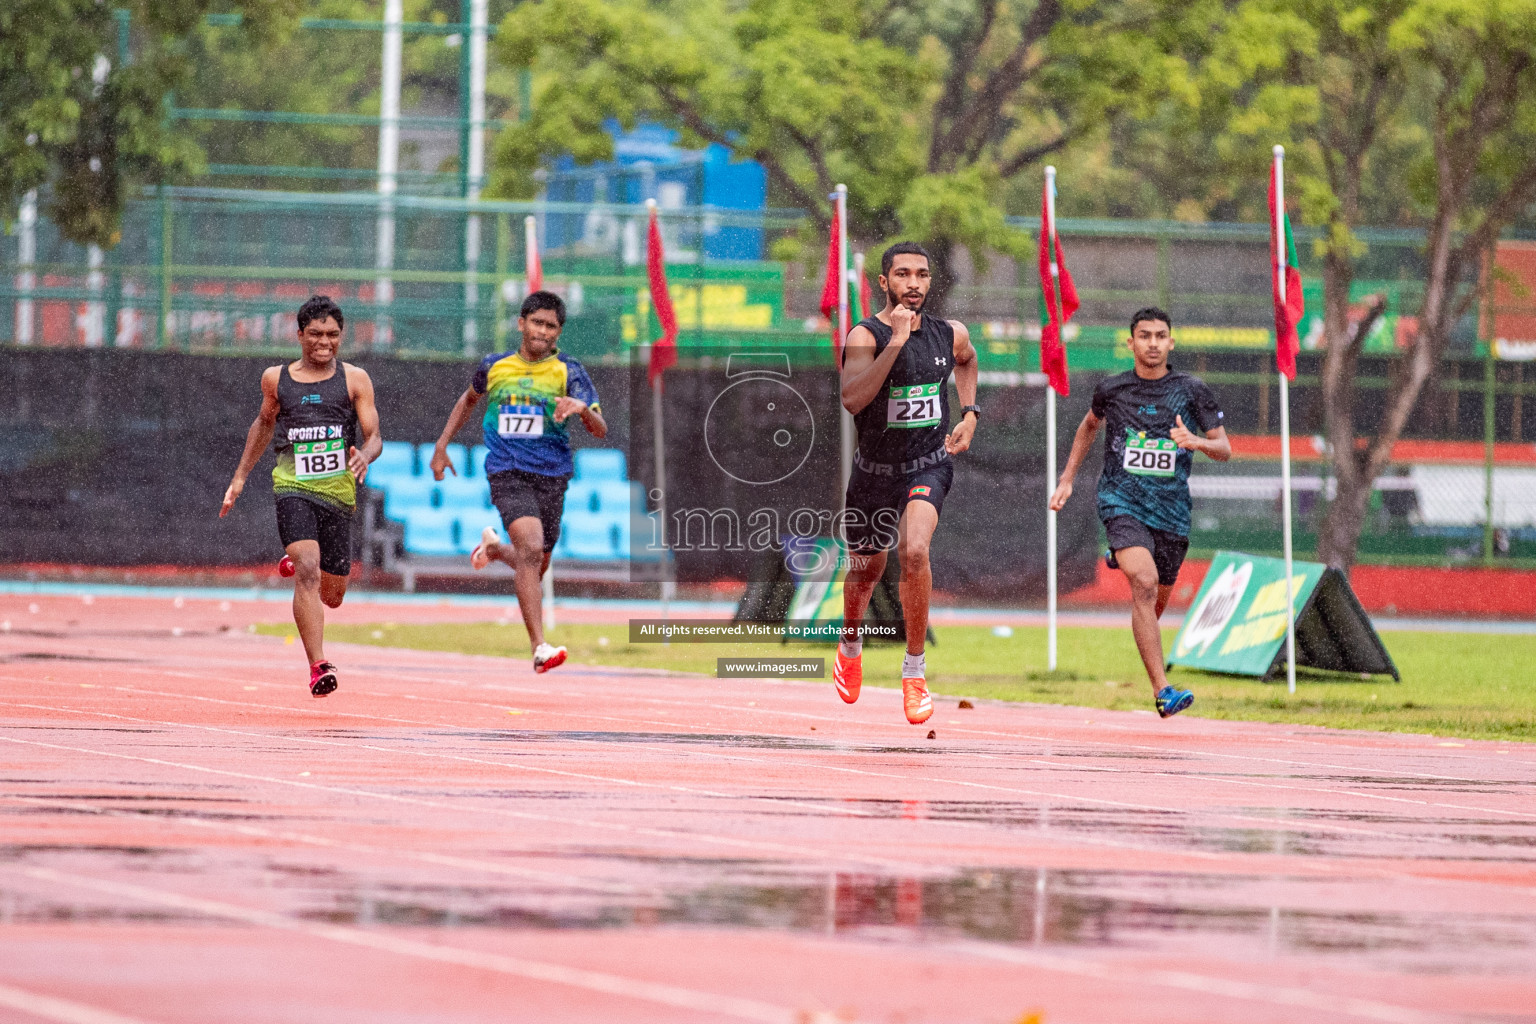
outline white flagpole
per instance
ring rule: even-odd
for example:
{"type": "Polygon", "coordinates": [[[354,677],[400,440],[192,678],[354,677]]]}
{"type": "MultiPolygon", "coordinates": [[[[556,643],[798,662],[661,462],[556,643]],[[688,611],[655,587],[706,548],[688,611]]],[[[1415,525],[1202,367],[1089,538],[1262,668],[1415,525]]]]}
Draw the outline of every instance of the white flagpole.
{"type": "MultiPolygon", "coordinates": [[[[662,550],[662,570],[665,577],[667,567],[668,533],[663,401],[664,372],[655,382],[651,389],[654,444],[654,470],[656,482],[656,497],[659,532],[662,550]]],[[[666,621],[668,617],[669,603],[675,592],[675,581],[663,578],[660,582],[660,596],[662,604],[661,620],[666,621]]],[[[649,215],[654,217],[657,205],[655,198],[645,200],[649,215]]],[[[654,347],[654,341],[647,351],[647,364],[654,347]]]]}
{"type": "MultiPolygon", "coordinates": [[[[847,188],[845,184],[837,184],[835,192],[839,231],[839,295],[836,331],[839,336],[837,343],[839,348],[846,343],[849,315],[848,235],[847,224],[847,188]]],[[[840,404],[840,493],[845,495],[851,472],[855,440],[853,417],[840,404]]],[[[840,380],[840,365],[837,369],[840,380]]]]}
{"type": "MultiPolygon", "coordinates": [[[[1057,513],[1047,507],[1047,604],[1048,626],[1048,670],[1055,671],[1058,664],[1057,564],[1058,560],[1057,513]]],[[[1057,310],[1056,317],[1058,331],[1064,344],[1064,334],[1061,322],[1063,313],[1059,290],[1059,268],[1054,243],[1056,235],[1055,201],[1056,193],[1054,165],[1045,169],[1046,179],[1047,237],[1040,240],[1040,244],[1049,246],[1051,286],[1057,310]]],[[[1054,388],[1048,380],[1046,386],[1046,492],[1048,502],[1055,488],[1057,473],[1057,396],[1054,388]]]]}
{"type": "MultiPolygon", "coordinates": [[[[1279,384],[1282,454],[1282,519],[1287,608],[1287,630],[1286,637],[1288,694],[1295,694],[1296,674],[1291,480],[1291,466],[1288,379],[1285,373],[1279,372],[1279,384]]],[[[1286,300],[1286,250],[1284,224],[1284,147],[1277,144],[1273,149],[1276,186],[1274,224],[1278,268],[1276,286],[1281,302],[1286,300]]]]}
{"type": "Polygon", "coordinates": [[[525,232],[525,267],[526,289],[529,294],[534,290],[532,286],[534,267],[538,263],[537,218],[533,215],[527,215],[524,220],[525,232]]]}
{"type": "Polygon", "coordinates": [[[393,269],[396,230],[394,200],[397,188],[401,88],[403,0],[386,0],[382,41],[382,69],[377,191],[379,198],[376,227],[376,259],[374,345],[385,346],[392,342],[391,310],[393,298],[393,282],[390,273],[393,269]]]}

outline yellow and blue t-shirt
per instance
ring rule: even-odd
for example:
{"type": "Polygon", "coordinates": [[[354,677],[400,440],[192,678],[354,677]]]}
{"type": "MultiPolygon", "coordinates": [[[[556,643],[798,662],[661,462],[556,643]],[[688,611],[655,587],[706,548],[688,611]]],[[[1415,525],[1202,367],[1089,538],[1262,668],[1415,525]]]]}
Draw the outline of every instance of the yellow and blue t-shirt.
{"type": "Polygon", "coordinates": [[[515,351],[486,356],[477,367],[470,386],[476,393],[487,395],[487,407],[482,421],[487,454],[485,467],[487,474],[515,470],[553,477],[568,477],[574,472],[568,430],[579,418],[573,415],[560,424],[552,419],[558,399],[567,396],[578,399],[597,411],[599,404],[597,392],[587,372],[578,361],[558,352],[532,363],[515,351]]]}

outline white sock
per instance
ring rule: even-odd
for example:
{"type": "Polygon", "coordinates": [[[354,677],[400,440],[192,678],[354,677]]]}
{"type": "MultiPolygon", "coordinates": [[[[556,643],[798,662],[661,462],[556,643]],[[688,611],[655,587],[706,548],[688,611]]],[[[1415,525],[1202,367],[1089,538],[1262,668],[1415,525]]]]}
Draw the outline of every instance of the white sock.
{"type": "Polygon", "coordinates": [[[840,643],[841,653],[848,658],[857,658],[861,656],[862,648],[862,636],[857,636],[852,641],[845,639],[840,643]]]}
{"type": "Polygon", "coordinates": [[[925,679],[925,654],[914,655],[907,653],[904,657],[902,671],[902,678],[916,678],[925,679]]]}

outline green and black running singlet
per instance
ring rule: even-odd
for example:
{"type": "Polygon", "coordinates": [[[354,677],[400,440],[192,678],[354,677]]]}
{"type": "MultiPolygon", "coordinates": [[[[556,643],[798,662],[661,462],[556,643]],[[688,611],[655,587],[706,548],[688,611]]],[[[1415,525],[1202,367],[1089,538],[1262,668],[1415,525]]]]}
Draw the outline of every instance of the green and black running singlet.
{"type": "MultiPolygon", "coordinates": [[[[947,320],[924,313],[919,328],[909,336],[874,401],[855,415],[858,453],[865,461],[900,465],[942,448],[950,420],[946,384],[954,366],[954,329],[947,320]]],[[[877,359],[891,341],[894,329],[874,316],[859,322],[875,337],[877,359]]]]}
{"type": "Polygon", "coordinates": [[[338,360],[332,377],[312,383],[294,381],[286,364],[281,367],[277,388],[279,409],[273,438],[277,461],[272,473],[274,491],[278,497],[297,496],[347,513],[354,509],[357,483],[348,469],[348,450],[355,442],[357,419],[350,397],[344,365],[338,360]]]}

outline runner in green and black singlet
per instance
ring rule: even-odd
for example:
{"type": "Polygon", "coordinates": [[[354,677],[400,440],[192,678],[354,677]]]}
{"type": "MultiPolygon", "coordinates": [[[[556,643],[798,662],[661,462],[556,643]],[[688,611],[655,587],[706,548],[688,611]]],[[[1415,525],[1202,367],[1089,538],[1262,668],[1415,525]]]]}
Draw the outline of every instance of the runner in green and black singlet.
{"type": "Polygon", "coordinates": [[[1128,343],[1134,359],[1133,370],[1103,380],[1095,390],[1091,406],[1077,430],[1069,457],[1048,506],[1058,512],[1073,494],[1073,482],[1101,426],[1107,427],[1104,464],[1098,489],[1098,507],[1110,547],[1109,566],[1124,571],[1133,597],[1132,632],[1153,689],[1155,707],[1164,718],[1192,706],[1193,693],[1170,686],[1165,673],[1159,618],[1166,607],[1187,550],[1191,504],[1187,479],[1197,451],[1222,462],[1232,454],[1220,408],[1210,389],[1199,378],[1173,370],[1167,362],[1175,344],[1169,313],[1151,306],[1133,315],[1128,343]]]}
{"type": "Polygon", "coordinates": [[[324,607],[338,607],[344,598],[350,566],[352,516],[358,486],[383,448],[371,381],[366,371],[337,359],[344,323],[342,310],[326,296],[314,296],[299,309],[297,318],[302,357],[293,363],[269,368],[262,374],[262,407],[249,431],[244,452],[224,498],[220,516],[227,515],[242,492],[249,474],[273,437],[277,462],[272,474],[280,538],[286,551],[278,571],[294,578],[293,615],[311,666],[310,693],[321,697],[337,688],[336,671],[323,654],[324,607]]]}

